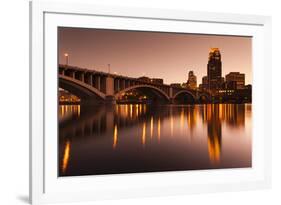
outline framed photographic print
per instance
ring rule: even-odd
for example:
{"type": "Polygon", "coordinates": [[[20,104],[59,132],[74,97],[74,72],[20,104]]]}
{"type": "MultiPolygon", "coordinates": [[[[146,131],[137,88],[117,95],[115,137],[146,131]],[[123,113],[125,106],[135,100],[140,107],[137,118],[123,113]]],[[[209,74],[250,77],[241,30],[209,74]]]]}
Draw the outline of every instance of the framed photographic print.
{"type": "Polygon", "coordinates": [[[222,191],[244,190],[270,187],[271,157],[271,130],[270,126],[271,112],[271,21],[270,17],[249,15],[227,14],[151,9],[109,7],[83,4],[37,1],[30,3],[30,57],[30,134],[30,199],[33,204],[60,202],[168,195],[222,191]]]}

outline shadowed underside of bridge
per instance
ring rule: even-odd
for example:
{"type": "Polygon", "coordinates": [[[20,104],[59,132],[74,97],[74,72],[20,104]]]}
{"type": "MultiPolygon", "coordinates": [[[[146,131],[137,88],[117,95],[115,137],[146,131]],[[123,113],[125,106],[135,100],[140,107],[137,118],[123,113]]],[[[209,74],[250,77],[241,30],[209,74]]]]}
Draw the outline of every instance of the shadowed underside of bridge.
{"type": "Polygon", "coordinates": [[[72,94],[80,98],[83,104],[84,103],[88,102],[91,103],[102,103],[106,98],[106,96],[101,92],[93,87],[74,79],[68,77],[62,76],[60,76],[59,81],[59,87],[70,92],[72,94]]]}
{"type": "Polygon", "coordinates": [[[185,90],[184,90],[177,92],[173,97],[173,103],[180,104],[192,104],[196,103],[196,96],[194,96],[192,92],[185,90]]]}
{"type": "Polygon", "coordinates": [[[169,97],[165,92],[158,88],[154,86],[143,84],[145,85],[138,85],[132,86],[120,91],[115,94],[115,98],[118,99],[120,98],[122,94],[135,90],[141,93],[142,94],[147,96],[152,102],[157,103],[168,103],[170,102],[170,98],[169,97]]]}
{"type": "MultiPolygon", "coordinates": [[[[59,87],[68,91],[74,95],[80,98],[82,102],[87,103],[96,103],[94,102],[101,103],[105,101],[106,101],[107,96],[98,90],[84,83],[84,84],[79,81],[71,79],[66,77],[63,77],[59,79],[59,87]]],[[[169,103],[170,101],[169,96],[161,90],[159,88],[148,85],[137,85],[130,87],[120,91],[115,94],[114,94],[113,98],[118,100],[122,95],[123,94],[135,90],[145,95],[154,103],[169,103]]]]}

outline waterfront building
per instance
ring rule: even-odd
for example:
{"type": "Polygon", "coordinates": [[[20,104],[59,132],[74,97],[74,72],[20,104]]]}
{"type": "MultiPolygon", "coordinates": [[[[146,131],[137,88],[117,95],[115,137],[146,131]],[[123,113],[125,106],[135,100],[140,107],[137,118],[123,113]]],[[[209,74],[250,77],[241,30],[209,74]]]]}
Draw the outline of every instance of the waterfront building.
{"type": "Polygon", "coordinates": [[[245,74],[238,72],[231,72],[225,76],[226,84],[227,87],[232,86],[232,89],[244,89],[245,87],[245,74]]]}
{"type": "Polygon", "coordinates": [[[59,103],[79,103],[80,101],[80,99],[76,96],[72,94],[65,90],[61,89],[59,91],[59,103]]]}
{"type": "Polygon", "coordinates": [[[197,87],[197,77],[195,76],[193,71],[189,71],[188,75],[187,86],[189,88],[195,90],[197,87]]]}
{"type": "Polygon", "coordinates": [[[209,88],[208,77],[209,76],[204,76],[203,78],[202,76],[202,80],[201,89],[203,90],[207,90],[209,88]]]}

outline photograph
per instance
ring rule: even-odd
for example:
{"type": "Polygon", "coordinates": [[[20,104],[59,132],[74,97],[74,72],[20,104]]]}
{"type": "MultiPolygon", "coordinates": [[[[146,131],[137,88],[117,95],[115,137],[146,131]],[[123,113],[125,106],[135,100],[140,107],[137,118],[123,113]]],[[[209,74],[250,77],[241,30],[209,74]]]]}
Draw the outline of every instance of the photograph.
{"type": "Polygon", "coordinates": [[[63,27],[58,26],[57,31],[57,92],[58,172],[58,177],[96,175],[144,173],[160,172],[252,168],[252,38],[252,36],[218,35],[199,33],[189,33],[91,28],[63,27]]]}

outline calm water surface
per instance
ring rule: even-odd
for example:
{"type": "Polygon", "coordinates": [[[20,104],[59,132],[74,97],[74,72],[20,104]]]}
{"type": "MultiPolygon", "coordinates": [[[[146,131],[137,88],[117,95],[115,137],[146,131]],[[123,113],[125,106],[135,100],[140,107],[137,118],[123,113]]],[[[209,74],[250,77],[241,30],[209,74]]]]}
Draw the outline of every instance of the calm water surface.
{"type": "Polygon", "coordinates": [[[137,104],[131,105],[94,106],[84,107],[77,105],[59,105],[59,176],[68,176],[145,172],[191,170],[226,168],[234,168],[251,167],[251,153],[252,117],[250,104],[218,104],[177,106],[179,105],[154,106],[137,104]]]}

